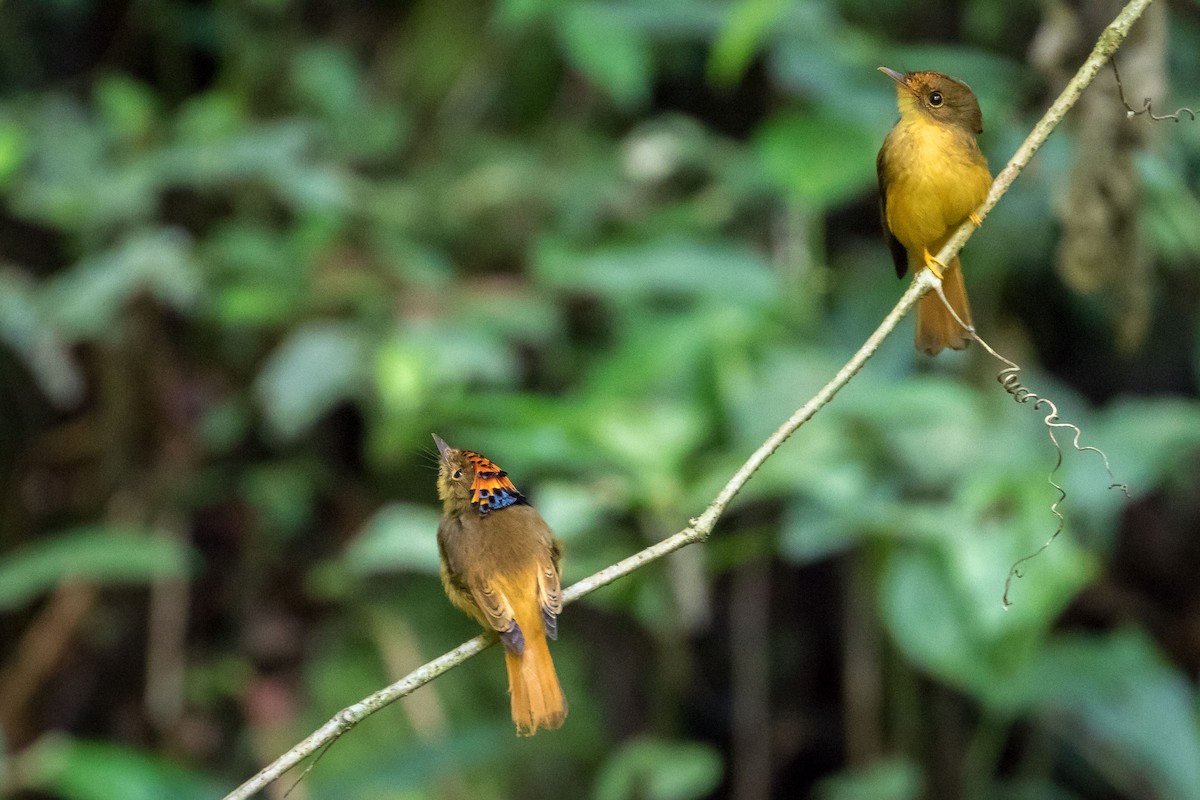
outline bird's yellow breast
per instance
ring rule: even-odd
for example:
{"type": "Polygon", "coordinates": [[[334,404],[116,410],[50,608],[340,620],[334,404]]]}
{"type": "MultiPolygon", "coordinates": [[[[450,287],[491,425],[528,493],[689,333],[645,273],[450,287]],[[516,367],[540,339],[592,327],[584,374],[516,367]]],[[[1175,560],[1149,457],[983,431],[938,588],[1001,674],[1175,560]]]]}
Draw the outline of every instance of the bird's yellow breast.
{"type": "Polygon", "coordinates": [[[886,181],[886,222],[893,235],[910,251],[937,250],[945,239],[985,200],[992,180],[986,161],[972,134],[955,126],[938,123],[918,111],[902,116],[885,141],[882,165],[886,181]]]}

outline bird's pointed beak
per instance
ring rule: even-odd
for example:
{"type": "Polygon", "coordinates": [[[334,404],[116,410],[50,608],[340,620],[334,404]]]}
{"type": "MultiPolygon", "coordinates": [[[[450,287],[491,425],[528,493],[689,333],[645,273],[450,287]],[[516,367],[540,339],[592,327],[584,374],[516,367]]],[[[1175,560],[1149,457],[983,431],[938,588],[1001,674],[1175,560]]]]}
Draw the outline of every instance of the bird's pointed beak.
{"type": "Polygon", "coordinates": [[[878,70],[892,79],[899,85],[904,88],[909,89],[908,83],[904,74],[887,67],[879,66],[878,70]]]}
{"type": "Polygon", "coordinates": [[[434,433],[432,436],[443,460],[449,462],[451,449],[441,437],[434,433]]]}

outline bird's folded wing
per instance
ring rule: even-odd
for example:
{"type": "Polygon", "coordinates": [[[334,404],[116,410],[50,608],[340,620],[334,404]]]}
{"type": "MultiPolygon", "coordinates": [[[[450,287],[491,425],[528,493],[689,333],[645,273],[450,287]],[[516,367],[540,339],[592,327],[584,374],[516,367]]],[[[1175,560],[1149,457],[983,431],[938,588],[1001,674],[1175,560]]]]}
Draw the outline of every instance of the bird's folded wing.
{"type": "Polygon", "coordinates": [[[542,612],[543,622],[547,636],[551,639],[557,639],[557,616],[562,612],[563,602],[558,570],[553,561],[538,564],[538,599],[542,612]]]}

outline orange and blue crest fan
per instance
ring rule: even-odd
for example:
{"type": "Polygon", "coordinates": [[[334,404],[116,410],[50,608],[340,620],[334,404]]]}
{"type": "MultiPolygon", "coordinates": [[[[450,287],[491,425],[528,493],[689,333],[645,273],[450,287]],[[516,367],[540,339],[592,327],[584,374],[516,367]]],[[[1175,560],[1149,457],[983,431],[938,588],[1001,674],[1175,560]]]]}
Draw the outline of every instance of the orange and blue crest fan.
{"type": "Polygon", "coordinates": [[[475,473],[472,485],[472,503],[478,510],[481,515],[506,508],[512,505],[528,503],[523,495],[518,491],[505,472],[489,459],[474,451],[463,451],[473,468],[475,473]]]}

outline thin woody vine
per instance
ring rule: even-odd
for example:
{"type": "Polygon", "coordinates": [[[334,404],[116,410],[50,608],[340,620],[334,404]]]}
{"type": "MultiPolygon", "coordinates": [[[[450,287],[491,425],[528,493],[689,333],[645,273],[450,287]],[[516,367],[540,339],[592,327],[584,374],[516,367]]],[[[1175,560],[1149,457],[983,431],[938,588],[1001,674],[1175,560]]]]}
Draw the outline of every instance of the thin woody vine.
{"type": "MultiPolygon", "coordinates": [[[[1129,106],[1113,58],[1132,26],[1153,0],[1131,0],[1102,33],[1094,48],[1003,169],[994,177],[978,205],[962,214],[963,222],[924,241],[905,242],[898,236],[906,266],[916,274],[902,297],[861,347],[827,384],[772,433],[731,477],[711,503],[682,530],[566,588],[557,590],[557,553],[546,542],[545,557],[536,560],[543,574],[532,577],[540,595],[538,614],[522,613],[531,629],[541,625],[542,638],[557,628],[557,613],[564,606],[683,547],[706,540],[731,501],[766,460],[852,379],[917,302],[925,303],[919,313],[948,317],[954,324],[947,346],[972,339],[1004,365],[997,377],[1005,393],[1036,411],[1046,411],[1043,421],[1057,456],[1047,480],[1059,496],[1049,505],[1059,524],[1040,548],[1010,566],[1002,601],[1007,607],[1010,582],[1020,576],[1023,564],[1043,551],[1062,530],[1065,519],[1058,506],[1067,496],[1054,477],[1065,456],[1058,434],[1069,429],[1073,451],[1097,453],[1112,478],[1107,456],[1099,448],[1079,443],[1083,432],[1076,426],[1060,419],[1056,403],[1027,389],[1020,381],[1020,366],[997,352],[978,334],[952,288],[948,297],[944,275],[958,260],[959,251],[1103,67],[1110,64],[1129,118],[1141,115],[1156,121],[1196,115],[1187,107],[1169,115],[1155,115],[1147,98],[1141,110],[1129,106]],[[549,580],[548,564],[553,564],[553,581],[549,580]]],[[[509,655],[515,651],[516,627],[509,628],[508,619],[520,619],[515,610],[467,587],[486,627],[491,629],[420,667],[398,681],[349,706],[226,796],[226,800],[248,799],[314,753],[319,755],[359,722],[502,640],[509,655]]],[[[480,486],[472,479],[463,496],[468,504],[482,500],[477,490],[487,488],[491,499],[501,489],[499,503],[529,508],[513,497],[519,495],[502,470],[491,468],[480,486]]],[[[549,710],[551,725],[560,721],[551,703],[540,707],[549,710]]],[[[460,577],[443,574],[449,592],[460,577]]],[[[1110,488],[1128,489],[1113,479],[1110,488]]]]}

